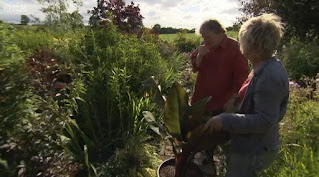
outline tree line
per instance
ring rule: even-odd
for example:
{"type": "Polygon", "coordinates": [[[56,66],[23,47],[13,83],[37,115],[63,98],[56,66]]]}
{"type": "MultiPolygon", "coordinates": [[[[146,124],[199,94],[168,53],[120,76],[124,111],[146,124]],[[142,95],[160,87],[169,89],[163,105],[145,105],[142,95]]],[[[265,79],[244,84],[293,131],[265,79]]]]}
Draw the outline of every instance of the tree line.
{"type": "Polygon", "coordinates": [[[195,33],[195,28],[191,29],[191,30],[183,28],[179,28],[165,27],[161,27],[161,25],[159,24],[155,24],[152,29],[155,32],[159,34],[173,34],[181,32],[191,33],[195,33]]]}

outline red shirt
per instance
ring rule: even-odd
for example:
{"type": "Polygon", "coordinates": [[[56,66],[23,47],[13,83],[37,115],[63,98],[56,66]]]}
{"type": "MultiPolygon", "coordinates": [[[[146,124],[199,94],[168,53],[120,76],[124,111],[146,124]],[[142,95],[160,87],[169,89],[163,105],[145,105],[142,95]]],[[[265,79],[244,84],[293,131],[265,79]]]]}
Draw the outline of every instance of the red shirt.
{"type": "Polygon", "coordinates": [[[249,85],[252,78],[252,76],[250,77],[249,75],[248,77],[242,85],[238,93],[238,95],[241,101],[243,101],[244,97],[245,97],[246,91],[248,87],[248,85],[249,85]]]}
{"type": "Polygon", "coordinates": [[[218,111],[223,109],[224,105],[228,100],[232,94],[237,94],[242,84],[248,76],[248,63],[246,58],[242,55],[240,51],[238,42],[233,39],[229,38],[226,35],[224,39],[219,47],[210,49],[208,54],[205,55],[199,67],[197,67],[195,62],[198,51],[196,50],[192,53],[191,57],[193,69],[194,72],[198,72],[196,84],[194,93],[192,99],[192,104],[198,101],[207,96],[212,96],[211,100],[206,107],[206,111],[218,111]]]}

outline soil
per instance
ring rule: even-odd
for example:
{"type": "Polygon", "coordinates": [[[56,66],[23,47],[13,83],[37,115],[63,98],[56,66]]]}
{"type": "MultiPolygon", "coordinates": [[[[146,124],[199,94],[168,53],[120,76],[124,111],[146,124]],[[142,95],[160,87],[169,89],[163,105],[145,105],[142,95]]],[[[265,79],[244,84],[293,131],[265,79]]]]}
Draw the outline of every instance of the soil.
{"type": "MultiPolygon", "coordinates": [[[[161,177],[175,177],[175,166],[173,165],[169,165],[162,167],[159,172],[160,176],[161,177]]],[[[184,177],[201,177],[203,176],[200,170],[197,166],[193,165],[191,167],[190,165],[190,169],[189,167],[186,172],[186,176],[184,177]]]]}
{"type": "Polygon", "coordinates": [[[175,166],[171,165],[170,166],[166,166],[160,169],[160,177],[174,177],[175,175],[175,166]]]}
{"type": "MultiPolygon", "coordinates": [[[[219,147],[218,147],[215,152],[214,159],[213,158],[215,165],[216,169],[212,168],[214,170],[208,173],[211,174],[217,173],[216,174],[217,177],[221,177],[225,176],[226,169],[225,161],[226,163],[226,156],[227,152],[223,152],[224,150],[219,147]]],[[[174,155],[172,151],[172,147],[170,142],[167,140],[161,145],[161,149],[159,153],[159,154],[160,159],[165,160],[169,158],[174,157],[174,155]]],[[[202,167],[202,162],[204,157],[201,155],[199,156],[195,155],[194,159],[194,163],[198,165],[201,169],[202,167]]],[[[174,172],[170,173],[172,176],[173,177],[175,173],[175,168],[173,165],[174,171],[174,172]]],[[[163,177],[170,177],[170,176],[160,176],[163,177]]]]}

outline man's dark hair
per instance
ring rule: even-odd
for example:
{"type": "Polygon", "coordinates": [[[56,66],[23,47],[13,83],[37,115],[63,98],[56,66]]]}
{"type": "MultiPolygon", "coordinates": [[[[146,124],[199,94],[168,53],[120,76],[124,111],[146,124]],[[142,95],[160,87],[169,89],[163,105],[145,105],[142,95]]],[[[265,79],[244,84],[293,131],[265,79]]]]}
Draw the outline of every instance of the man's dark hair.
{"type": "Polygon", "coordinates": [[[221,25],[219,21],[215,19],[212,19],[208,20],[204,21],[204,22],[201,26],[200,28],[202,29],[203,28],[207,29],[216,33],[224,33],[226,32],[225,28],[221,25]]]}

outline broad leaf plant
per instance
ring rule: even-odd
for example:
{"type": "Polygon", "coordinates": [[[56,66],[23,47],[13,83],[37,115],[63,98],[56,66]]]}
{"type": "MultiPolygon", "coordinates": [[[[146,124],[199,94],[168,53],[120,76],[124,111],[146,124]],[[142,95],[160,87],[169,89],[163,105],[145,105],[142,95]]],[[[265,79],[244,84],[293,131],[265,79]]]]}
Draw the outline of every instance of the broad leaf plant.
{"type": "Polygon", "coordinates": [[[202,130],[205,122],[204,116],[206,104],[211,100],[211,97],[204,98],[193,105],[189,105],[189,96],[183,87],[177,82],[174,83],[170,89],[166,98],[162,95],[160,87],[153,76],[143,82],[144,87],[151,100],[164,110],[164,124],[156,122],[155,118],[151,112],[147,111],[143,112],[145,120],[149,123],[150,128],[160,135],[167,139],[171,142],[175,156],[176,170],[175,177],[181,177],[185,176],[186,170],[192,161],[195,153],[202,150],[214,148],[217,144],[221,143],[223,139],[222,135],[217,133],[212,135],[202,130]]]}

